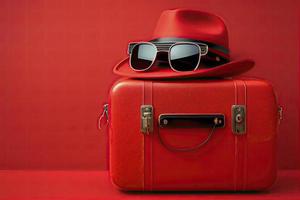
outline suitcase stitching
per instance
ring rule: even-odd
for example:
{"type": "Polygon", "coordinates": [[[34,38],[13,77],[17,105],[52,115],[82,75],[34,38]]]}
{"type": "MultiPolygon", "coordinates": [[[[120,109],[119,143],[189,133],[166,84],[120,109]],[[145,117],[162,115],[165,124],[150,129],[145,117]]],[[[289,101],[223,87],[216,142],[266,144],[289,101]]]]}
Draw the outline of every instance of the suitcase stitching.
{"type": "MultiPolygon", "coordinates": [[[[243,140],[244,138],[244,146],[243,144],[244,150],[244,170],[243,177],[244,175],[243,180],[243,190],[246,190],[247,186],[247,160],[248,160],[247,158],[248,152],[247,153],[248,148],[248,141],[247,136],[248,138],[247,125],[247,121],[248,117],[246,117],[246,125],[245,129],[246,135],[245,133],[243,140]]],[[[243,80],[244,89],[245,91],[244,104],[246,108],[246,116],[247,114],[247,85],[245,81],[243,80]]]]}
{"type": "MultiPolygon", "coordinates": [[[[153,178],[152,159],[152,144],[154,129],[153,132],[153,133],[148,134],[144,134],[144,190],[152,190],[153,178]]],[[[152,89],[153,91],[153,82],[151,81],[143,81],[143,105],[152,105],[153,98],[153,94],[152,89]]],[[[154,128],[155,130],[155,126],[153,126],[153,130],[154,128]]],[[[154,110],[153,108],[153,112],[154,114],[154,110]]]]}
{"type": "MultiPolygon", "coordinates": [[[[234,151],[234,189],[236,192],[237,188],[237,155],[238,157],[237,152],[237,139],[236,135],[232,135],[234,136],[234,146],[235,144],[234,151]]],[[[238,101],[237,88],[237,84],[235,80],[233,80],[234,86],[234,90],[235,100],[234,104],[236,105],[238,101]]]]}
{"type": "MultiPolygon", "coordinates": [[[[235,165],[234,190],[236,191],[241,190],[245,190],[246,188],[246,181],[247,165],[246,167],[247,161],[247,157],[246,159],[247,151],[247,123],[246,121],[245,131],[246,135],[234,135],[235,139],[235,165]]],[[[247,106],[247,88],[246,84],[244,80],[234,80],[235,92],[235,103],[236,105],[241,104],[247,106]],[[243,101],[241,97],[240,99],[240,91],[242,85],[244,89],[244,99],[243,101]],[[238,83],[241,82],[242,84],[238,83]]],[[[246,116],[247,114],[247,108],[246,110],[246,116]]],[[[247,121],[247,116],[246,119],[247,121]]]]}

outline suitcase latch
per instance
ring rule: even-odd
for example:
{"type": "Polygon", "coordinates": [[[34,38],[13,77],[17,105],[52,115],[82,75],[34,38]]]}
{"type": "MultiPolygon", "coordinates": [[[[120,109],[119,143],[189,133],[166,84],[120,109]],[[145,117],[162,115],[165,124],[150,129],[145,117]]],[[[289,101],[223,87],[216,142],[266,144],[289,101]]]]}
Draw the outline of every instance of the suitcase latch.
{"type": "Polygon", "coordinates": [[[246,133],[246,107],[243,105],[233,105],[232,108],[232,129],[233,133],[238,135],[242,135],[246,133]]]}
{"type": "Polygon", "coordinates": [[[142,105],[141,108],[141,132],[145,134],[149,134],[149,133],[153,132],[153,109],[152,105],[142,105]]]}

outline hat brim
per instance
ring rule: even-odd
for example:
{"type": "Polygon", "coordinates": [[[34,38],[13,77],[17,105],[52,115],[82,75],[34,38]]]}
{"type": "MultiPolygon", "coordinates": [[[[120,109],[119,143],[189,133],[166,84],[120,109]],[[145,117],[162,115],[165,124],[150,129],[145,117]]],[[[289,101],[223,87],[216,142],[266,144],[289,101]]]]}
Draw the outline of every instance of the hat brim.
{"type": "Polygon", "coordinates": [[[170,79],[177,78],[198,78],[202,77],[203,78],[208,77],[206,78],[213,77],[230,77],[238,75],[243,73],[251,69],[254,66],[255,62],[249,59],[245,59],[234,61],[221,65],[211,68],[204,68],[200,66],[197,70],[193,71],[179,72],[173,71],[170,67],[165,68],[159,67],[154,66],[152,70],[139,72],[132,70],[129,64],[129,56],[116,65],[113,70],[114,73],[118,75],[132,78],[147,79],[157,79],[166,78],[170,79]]]}

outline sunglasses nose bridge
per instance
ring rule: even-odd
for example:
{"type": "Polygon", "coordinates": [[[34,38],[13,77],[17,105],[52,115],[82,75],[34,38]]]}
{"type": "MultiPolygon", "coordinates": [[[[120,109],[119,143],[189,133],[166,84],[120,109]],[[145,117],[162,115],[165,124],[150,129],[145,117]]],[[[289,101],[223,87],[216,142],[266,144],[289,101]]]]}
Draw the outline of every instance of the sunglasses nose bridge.
{"type": "Polygon", "coordinates": [[[166,53],[170,52],[169,51],[169,49],[167,50],[157,49],[157,53],[161,52],[166,53]]]}
{"type": "Polygon", "coordinates": [[[160,60],[160,61],[165,60],[163,59],[169,60],[169,51],[170,47],[166,48],[158,48],[157,46],[157,52],[156,54],[155,61],[160,60]]]}

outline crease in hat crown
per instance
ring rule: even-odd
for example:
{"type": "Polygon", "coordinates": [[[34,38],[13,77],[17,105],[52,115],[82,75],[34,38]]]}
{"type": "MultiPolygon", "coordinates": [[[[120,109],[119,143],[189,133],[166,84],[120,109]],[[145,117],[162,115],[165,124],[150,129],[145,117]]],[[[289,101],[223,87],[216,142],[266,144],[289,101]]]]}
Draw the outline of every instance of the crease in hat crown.
{"type": "Polygon", "coordinates": [[[166,38],[183,38],[197,40],[205,42],[211,44],[219,46],[223,49],[226,49],[228,53],[227,54],[222,51],[215,51],[220,55],[229,59],[229,45],[228,32],[225,24],[222,18],[216,15],[209,13],[197,10],[185,9],[175,9],[163,11],[159,18],[153,34],[153,39],[166,38]]]}

